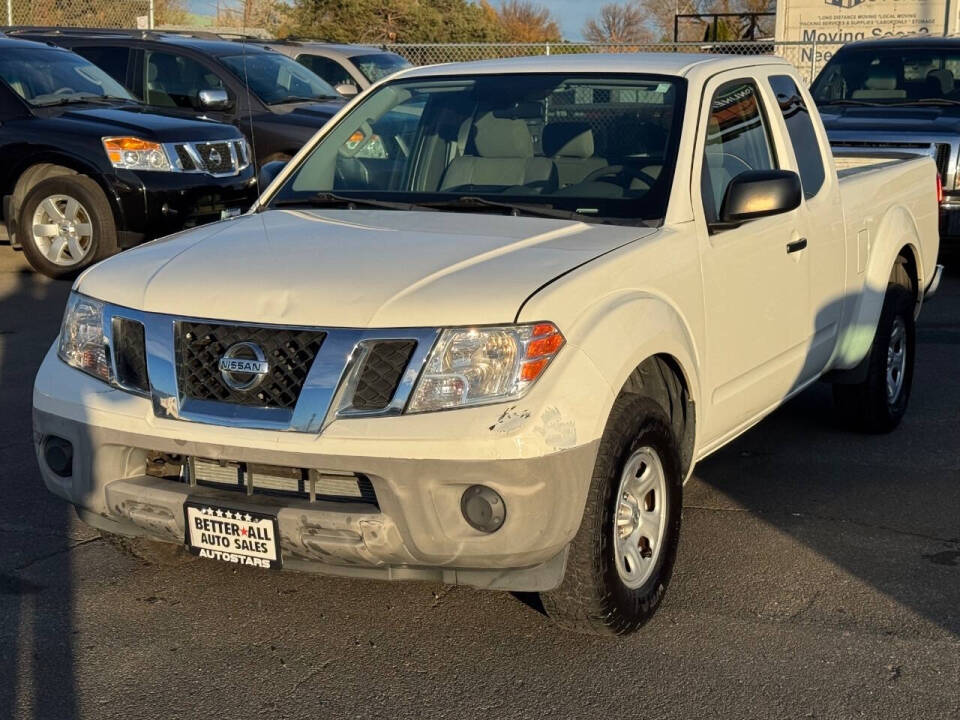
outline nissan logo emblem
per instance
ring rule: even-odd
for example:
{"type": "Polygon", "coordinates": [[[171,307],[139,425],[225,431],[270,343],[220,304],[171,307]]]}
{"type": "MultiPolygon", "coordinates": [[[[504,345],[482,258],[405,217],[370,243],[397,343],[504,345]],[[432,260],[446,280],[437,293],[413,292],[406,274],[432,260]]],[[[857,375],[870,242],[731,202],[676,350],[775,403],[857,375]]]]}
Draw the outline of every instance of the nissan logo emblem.
{"type": "Polygon", "coordinates": [[[231,346],[220,359],[218,365],[221,377],[226,386],[235,391],[242,392],[251,390],[258,386],[266,376],[269,370],[269,364],[263,351],[259,346],[251,342],[240,342],[231,346]]]}
{"type": "Polygon", "coordinates": [[[211,148],[208,155],[208,162],[209,166],[214,167],[221,165],[222,158],[219,152],[215,148],[211,148]]]}

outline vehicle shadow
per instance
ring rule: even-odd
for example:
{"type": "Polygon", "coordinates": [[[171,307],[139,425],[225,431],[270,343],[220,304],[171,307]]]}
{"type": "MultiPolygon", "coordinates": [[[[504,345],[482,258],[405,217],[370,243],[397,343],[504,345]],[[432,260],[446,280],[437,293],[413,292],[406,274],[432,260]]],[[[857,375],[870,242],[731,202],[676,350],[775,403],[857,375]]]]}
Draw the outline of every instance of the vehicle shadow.
{"type": "Polygon", "coordinates": [[[818,613],[841,625],[852,623],[859,612],[874,612],[870,590],[878,591],[909,613],[897,612],[895,606],[876,611],[879,624],[898,622],[932,625],[960,638],[960,456],[956,443],[960,401],[960,323],[951,314],[960,298],[960,275],[947,275],[938,296],[925,305],[917,327],[916,367],[909,409],[901,425],[889,435],[858,434],[845,428],[835,414],[830,385],[817,382],[757,426],[699,464],[685,494],[685,520],[701,528],[693,548],[689,531],[681,542],[683,553],[704,556],[721,548],[726,587],[743,593],[748,610],[759,614],[818,613]],[[776,553],[782,585],[762,587],[751,574],[751,558],[776,553]],[[751,547],[752,522],[774,527],[783,541],[767,548],[751,547]],[[721,524],[711,522],[711,514],[742,513],[721,524]],[[815,557],[828,559],[828,571],[815,557]],[[819,569],[815,577],[808,572],[813,565],[819,569]]]}
{"type": "Polygon", "coordinates": [[[58,327],[70,283],[54,283],[32,273],[20,259],[5,259],[0,274],[0,437],[0,482],[5,498],[0,507],[0,539],[4,546],[0,558],[0,717],[71,718],[77,715],[74,652],[74,615],[71,549],[76,543],[71,508],[47,493],[39,478],[32,449],[31,398],[34,375],[58,327]]]}

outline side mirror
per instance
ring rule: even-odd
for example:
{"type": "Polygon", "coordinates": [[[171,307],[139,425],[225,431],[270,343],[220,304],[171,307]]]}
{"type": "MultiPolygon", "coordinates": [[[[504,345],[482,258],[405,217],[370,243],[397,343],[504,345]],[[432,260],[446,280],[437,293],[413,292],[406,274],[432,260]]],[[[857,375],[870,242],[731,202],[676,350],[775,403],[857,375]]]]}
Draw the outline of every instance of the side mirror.
{"type": "Polygon", "coordinates": [[[233,104],[226,90],[220,89],[206,89],[200,91],[198,96],[200,107],[205,110],[228,110],[232,108],[233,104]]]}
{"type": "Polygon", "coordinates": [[[359,93],[359,88],[355,85],[351,83],[342,83],[335,86],[337,92],[345,97],[353,97],[359,93]]]}
{"type": "Polygon", "coordinates": [[[265,163],[261,168],[258,176],[259,188],[261,192],[277,177],[287,164],[288,161],[278,160],[265,163]]]}
{"type": "Polygon", "coordinates": [[[802,188],[800,178],[795,172],[786,170],[759,170],[741,172],[729,182],[721,205],[719,221],[711,226],[711,230],[718,230],[736,226],[746,221],[787,212],[799,207],[802,197],[802,188]]]}

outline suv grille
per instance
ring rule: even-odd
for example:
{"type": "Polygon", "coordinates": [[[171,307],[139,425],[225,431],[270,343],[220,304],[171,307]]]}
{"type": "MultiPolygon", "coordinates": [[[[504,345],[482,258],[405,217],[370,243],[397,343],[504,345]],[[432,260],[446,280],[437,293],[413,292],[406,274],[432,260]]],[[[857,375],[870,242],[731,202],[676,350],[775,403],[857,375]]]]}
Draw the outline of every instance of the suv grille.
{"type": "Polygon", "coordinates": [[[212,174],[217,174],[231,172],[235,169],[231,154],[229,143],[225,142],[216,142],[214,143],[197,143],[196,148],[206,170],[212,174]]]}
{"type": "Polygon", "coordinates": [[[366,357],[359,373],[356,389],[352,401],[352,409],[366,411],[383,410],[390,404],[417,343],[411,340],[377,342],[366,357]]]}
{"type": "MultiPolygon", "coordinates": [[[[176,341],[177,379],[180,392],[184,397],[259,407],[291,409],[295,406],[307,375],[325,336],[325,332],[315,331],[199,323],[182,321],[177,324],[176,341]],[[232,346],[243,342],[253,343],[261,349],[269,366],[267,373],[259,385],[246,390],[232,388],[227,384],[219,367],[220,360],[232,346]]],[[[234,376],[243,377],[241,372],[234,376]]]]}
{"type": "Polygon", "coordinates": [[[249,166],[250,162],[245,141],[240,140],[187,143],[180,143],[173,146],[180,170],[184,172],[205,172],[215,175],[228,175],[235,174],[249,166]]]}

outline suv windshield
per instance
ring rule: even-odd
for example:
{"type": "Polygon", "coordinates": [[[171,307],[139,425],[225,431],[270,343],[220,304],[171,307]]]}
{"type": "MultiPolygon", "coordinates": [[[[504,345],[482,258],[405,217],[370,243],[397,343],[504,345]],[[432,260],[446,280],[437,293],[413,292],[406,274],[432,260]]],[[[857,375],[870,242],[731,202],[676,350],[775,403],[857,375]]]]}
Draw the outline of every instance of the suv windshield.
{"type": "Polygon", "coordinates": [[[48,106],[71,103],[117,100],[136,102],[126,89],[102,70],[83,58],[71,52],[49,48],[6,48],[0,56],[0,78],[23,99],[33,106],[48,106]]]}
{"type": "Polygon", "coordinates": [[[817,104],[879,104],[888,105],[920,103],[947,104],[960,101],[960,49],[913,47],[865,47],[840,50],[827,64],[812,85],[812,94],[817,104]]]}
{"type": "Polygon", "coordinates": [[[354,56],[350,59],[366,78],[372,83],[376,82],[405,68],[411,67],[411,63],[402,57],[393,53],[382,52],[374,54],[354,56]]]}
{"type": "Polygon", "coordinates": [[[635,223],[659,222],[665,215],[679,139],[685,82],[679,78],[637,75],[609,76],[546,74],[524,74],[511,77],[488,75],[398,79],[369,94],[315,146],[271,200],[273,205],[344,203],[349,197],[361,203],[431,204],[436,208],[564,214],[588,221],[635,223]]]}
{"type": "Polygon", "coordinates": [[[267,105],[276,105],[288,102],[296,102],[335,99],[341,97],[331,86],[308,69],[281,53],[258,52],[221,57],[221,61],[239,80],[248,82],[251,90],[267,105]]]}

